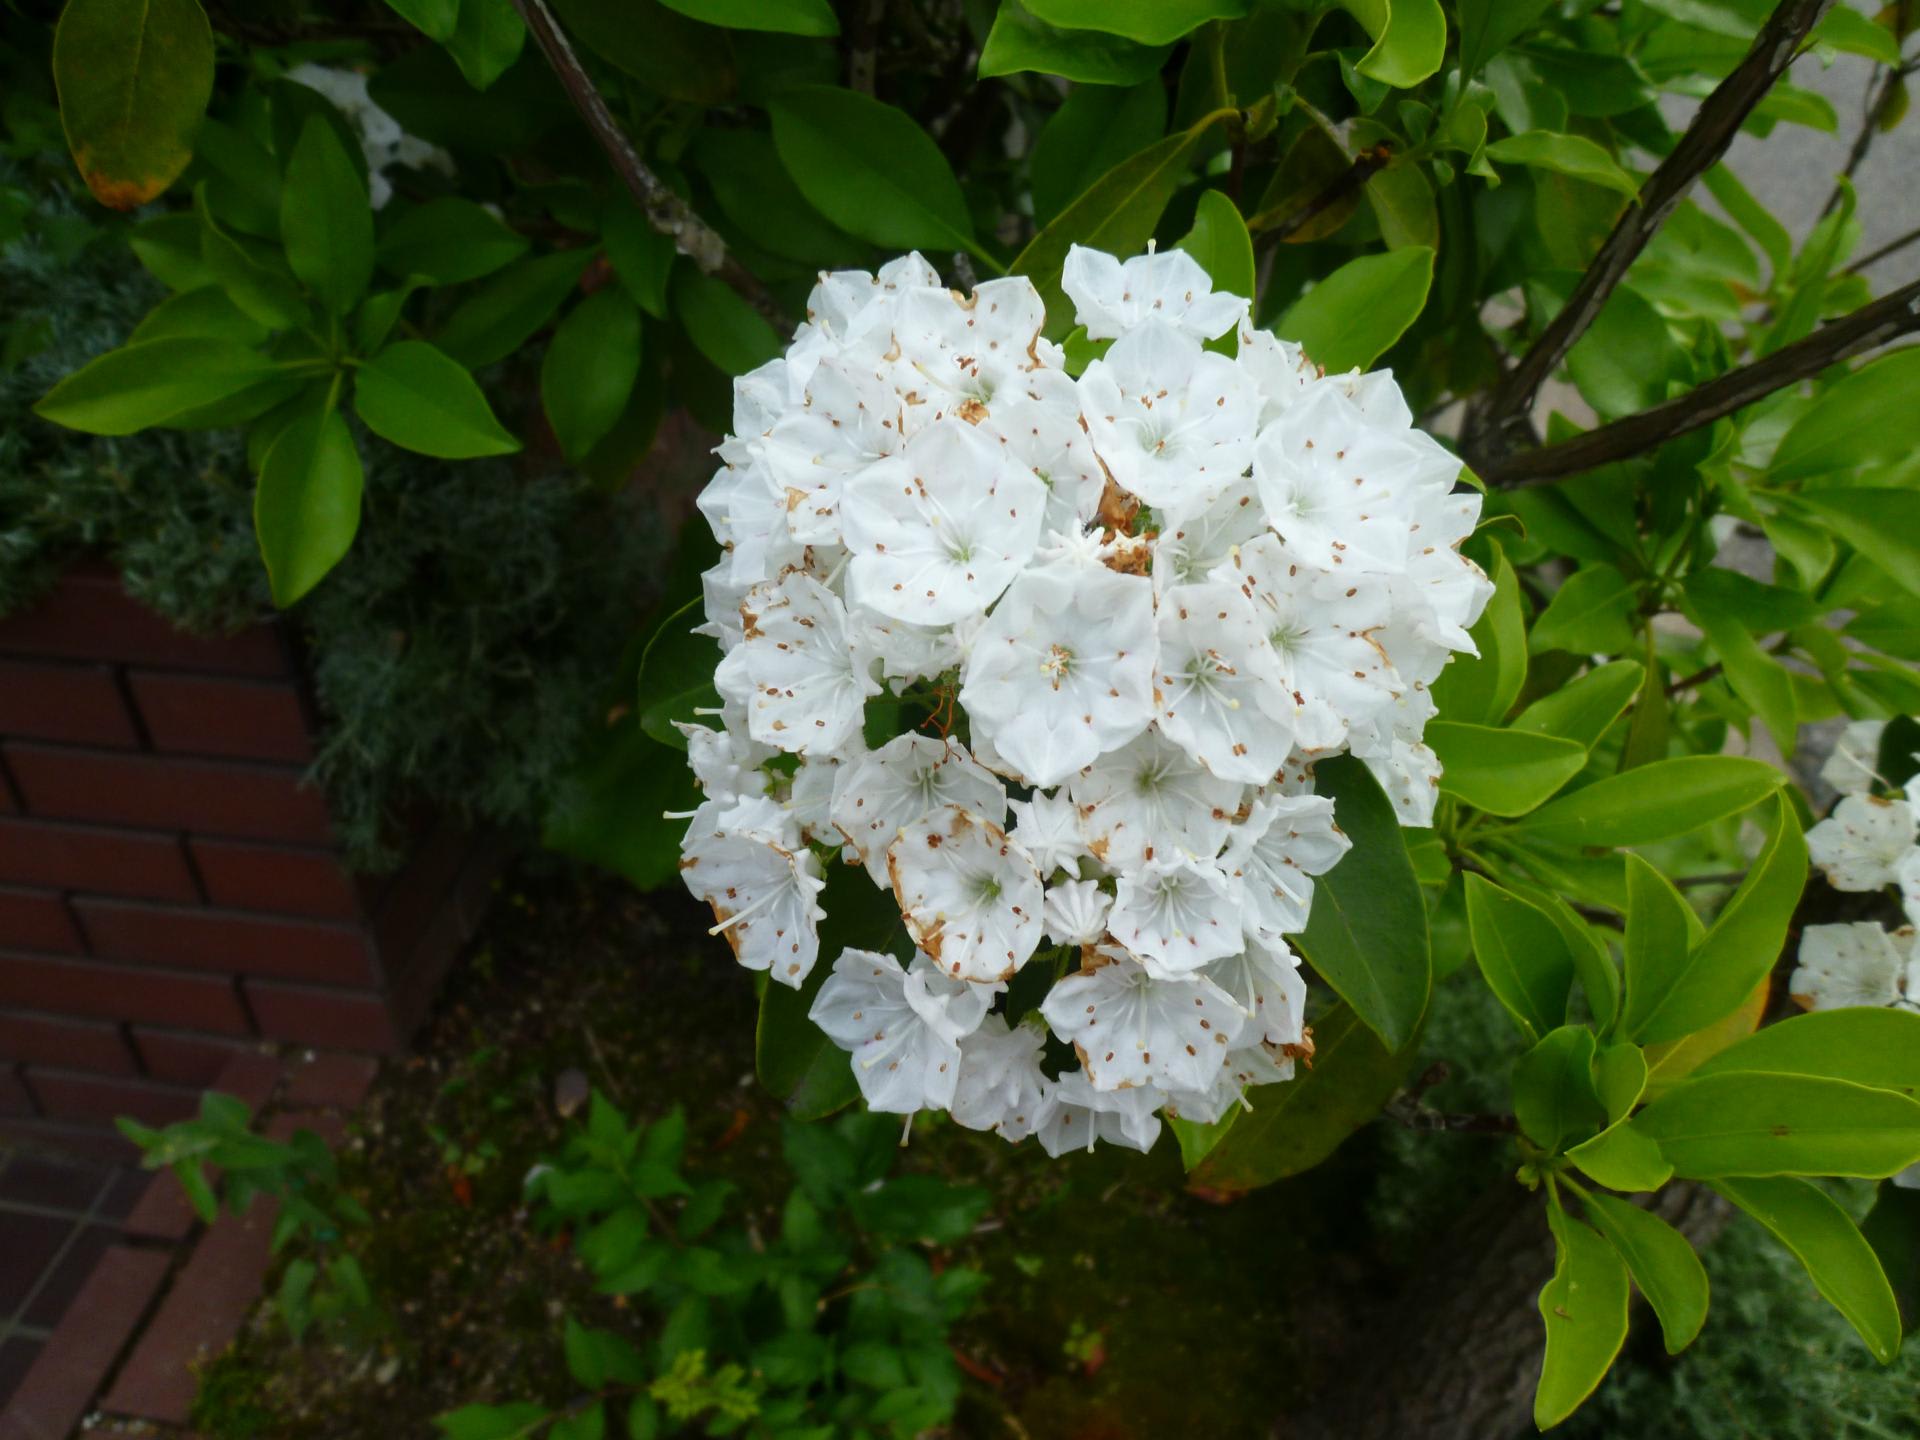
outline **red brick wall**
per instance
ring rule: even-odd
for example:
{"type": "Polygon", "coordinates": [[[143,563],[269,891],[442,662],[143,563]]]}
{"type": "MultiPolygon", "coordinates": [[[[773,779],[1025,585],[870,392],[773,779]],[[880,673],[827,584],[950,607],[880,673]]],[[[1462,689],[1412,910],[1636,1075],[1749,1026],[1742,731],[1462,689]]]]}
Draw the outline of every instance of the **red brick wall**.
{"type": "Polygon", "coordinates": [[[441,974],[477,922],[500,849],[446,827],[423,836],[414,860],[394,877],[372,880],[347,872],[334,848],[324,797],[304,779],[315,734],[298,664],[284,629],[266,622],[221,639],[185,636],[128,598],[111,571],[79,567],[34,611],[0,620],[0,1130],[55,1139],[129,1113],[151,1124],[185,1116],[234,1050],[273,1043],[386,1053],[401,1047],[424,1014],[441,974]]]}

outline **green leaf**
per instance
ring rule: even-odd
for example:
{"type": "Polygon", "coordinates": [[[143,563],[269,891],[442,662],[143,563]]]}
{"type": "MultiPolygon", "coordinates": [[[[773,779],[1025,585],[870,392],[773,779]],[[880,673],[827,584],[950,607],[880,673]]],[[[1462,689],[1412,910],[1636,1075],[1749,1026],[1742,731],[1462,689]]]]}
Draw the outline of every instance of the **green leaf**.
{"type": "Polygon", "coordinates": [[[677,879],[681,830],[660,820],[663,811],[690,809],[701,800],[683,756],[661,746],[643,733],[631,713],[591,738],[577,767],[562,778],[542,826],[542,843],[546,848],[608,868],[644,891],[677,879]]]}
{"type": "Polygon", "coordinates": [[[404,448],[442,459],[462,459],[511,453],[521,448],[518,441],[500,425],[483,394],[466,369],[435,346],[419,341],[401,341],[387,348],[356,371],[355,409],[362,422],[378,436],[404,448]]]}
{"type": "Polygon", "coordinates": [[[1578,742],[1527,731],[1436,720],[1429,723],[1423,738],[1442,762],[1441,789],[1479,810],[1505,817],[1522,815],[1544,802],[1586,766],[1587,748],[1578,742]]]}
{"type": "Polygon", "coordinates": [[[1545,1356],[1533,1408],[1534,1422],[1543,1430],[1563,1421],[1592,1393],[1613,1363],[1628,1330],[1628,1269],[1616,1251],[1596,1231],[1566,1215],[1555,1199],[1549,1201],[1548,1220],[1555,1242],[1555,1274],[1539,1294],[1538,1306],[1546,1328],[1545,1356]]]}
{"type": "Polygon", "coordinates": [[[1920,1013],[1895,1008],[1847,1007],[1799,1014],[1749,1034],[1698,1065],[1695,1076],[1737,1072],[1759,1072],[1827,1077],[1920,1098],[1920,1013]]]}
{"type": "Polygon", "coordinates": [[[1223,192],[1209,189],[1200,196],[1192,228],[1176,245],[1193,256],[1210,277],[1215,291],[1235,294],[1251,300],[1254,296],[1255,263],[1251,239],[1244,220],[1234,202],[1223,192]]]}
{"type": "Polygon", "coordinates": [[[1665,400],[1672,380],[1690,378],[1691,367],[1660,313],[1632,287],[1623,284],[1614,291],[1566,359],[1570,376],[1581,394],[1603,419],[1619,418],[1653,406],[1665,400]]]}
{"type": "Polygon", "coordinates": [[[1626,1032],[1649,1044],[1678,1039],[1735,1012],[1772,968],[1781,951],[1808,873],[1808,852],[1795,809],[1784,793],[1776,796],[1773,827],[1762,850],[1713,925],[1685,957],[1653,976],[1644,977],[1637,994],[1630,965],[1626,1032]]]}
{"type": "Polygon", "coordinates": [[[1799,724],[1792,674],[1759,647],[1747,627],[1743,611],[1722,601],[1716,593],[1696,582],[1713,572],[1702,572],[1702,576],[1690,577],[1684,586],[1688,615],[1700,626],[1720,659],[1726,679],[1737,696],[1765,723],[1784,756],[1792,756],[1799,724]]]}
{"type": "Polygon", "coordinates": [[[695,347],[718,368],[729,375],[743,375],[781,354],[782,341],[771,325],[730,286],[687,265],[676,272],[671,286],[674,310],[695,347]]]}
{"type": "Polygon", "coordinates": [[[512,0],[461,0],[455,30],[445,43],[468,83],[478,90],[485,91],[508,70],[518,58],[526,40],[526,29],[512,0]]]}
{"type": "Polygon", "coordinates": [[[1616,722],[1643,681],[1644,669],[1636,660],[1616,660],[1600,666],[1533,702],[1513,720],[1511,729],[1553,735],[1575,741],[1591,749],[1616,722]]]}
{"type": "Polygon", "coordinates": [[[1168,1123],[1178,1143],[1184,1169],[1190,1172],[1203,1162],[1222,1141],[1243,1112],[1239,1106],[1232,1106],[1220,1120],[1210,1123],[1190,1121],[1177,1116],[1168,1116],[1168,1123]]]}
{"type": "Polygon", "coordinates": [[[1042,21],[1063,30],[1105,32],[1150,45],[1171,44],[1210,20],[1242,18],[1250,11],[1250,0],[1026,0],[1027,8],[1042,21]]]}
{"type": "Polygon", "coordinates": [[[1469,632],[1479,653],[1476,657],[1459,656],[1450,661],[1433,687],[1433,698],[1441,714],[1456,722],[1498,723],[1507,714],[1525,682],[1528,665],[1526,636],[1517,576],[1496,545],[1490,577],[1495,589],[1482,615],[1469,632]]]}
{"type": "Polygon", "coordinates": [[[1814,28],[1810,37],[1810,44],[1866,56],[1882,64],[1893,66],[1900,64],[1900,43],[1892,28],[1850,8],[1842,6],[1828,11],[1814,28]]]}
{"type": "MultiPolygon", "coordinates": [[[[1874,360],[1824,389],[1782,437],[1767,471],[1770,481],[1792,481],[1890,463],[1909,457],[1920,444],[1920,414],[1910,402],[1920,384],[1920,347],[1907,347],[1874,360]]],[[[1818,492],[1805,498],[1816,500],[1831,492],[1818,492]]]]}
{"type": "Polygon", "coordinates": [[[1549,1031],[1516,1061],[1512,1078],[1512,1096],[1515,1115],[1523,1133],[1548,1153],[1559,1153],[1571,1137],[1586,1138],[1604,1125],[1604,1114],[1593,1079],[1594,1036],[1584,1025],[1571,1025],[1549,1031]]]}
{"type": "Polygon", "coordinates": [[[1563,581],[1545,610],[1537,618],[1528,639],[1532,653],[1561,649],[1583,654],[1616,653],[1631,646],[1637,630],[1638,591],[1615,566],[1593,562],[1563,581]]]}
{"type": "Polygon", "coordinates": [[[1573,955],[1556,921],[1541,907],[1471,872],[1465,876],[1466,911],[1476,958],[1489,988],[1531,1041],[1535,1041],[1564,1024],[1575,969],[1573,955]]]}
{"type": "Polygon", "coordinates": [[[1764,1073],[1734,1072],[1697,1076],[1681,1083],[1643,1109],[1630,1124],[1658,1143],[1680,1177],[1714,1179],[1725,1176],[1838,1175],[1882,1178],[1920,1159],[1920,1104],[1902,1095],[1834,1079],[1764,1073]]]}
{"type": "Polygon", "coordinates": [[[1300,1068],[1292,1081],[1250,1089],[1247,1099],[1253,1108],[1241,1115],[1192,1173],[1193,1184],[1227,1192],[1252,1189],[1317,1166],[1349,1135],[1375,1117],[1401,1083],[1417,1057],[1411,1044],[1397,1053],[1388,1051],[1348,1005],[1338,1005],[1317,1018],[1313,1026],[1314,1053],[1312,1069],[1300,1068]]]}
{"type": "Polygon", "coordinates": [[[456,27],[460,5],[459,0],[386,0],[388,6],[431,39],[443,43],[451,38],[456,27]]]}
{"type": "Polygon", "coordinates": [[[363,352],[376,351],[385,345],[411,296],[427,283],[419,277],[415,277],[392,288],[373,292],[361,303],[354,316],[353,333],[357,348],[363,352]]]}
{"type": "Polygon", "coordinates": [[[233,340],[202,337],[179,337],[146,341],[111,350],[62,380],[33,407],[38,416],[69,428],[99,435],[125,435],[168,422],[275,378],[279,367],[249,346],[233,340]]]}
{"type": "Polygon", "coordinates": [[[206,206],[204,185],[196,194],[196,206],[200,213],[202,257],[206,269],[241,310],[273,331],[304,325],[310,318],[309,306],[289,273],[278,268],[278,253],[259,260],[239,241],[225,233],[206,206]]]}
{"type": "Polygon", "coordinates": [[[1624,953],[1625,1003],[1622,1020],[1622,1035],[1646,1042],[1641,1026],[1661,1008],[1687,969],[1689,954],[1702,932],[1701,922],[1683,896],[1646,860],[1630,851],[1625,857],[1628,902],[1624,953]]]}
{"type": "Polygon", "coordinates": [[[1593,1180],[1612,1189],[1627,1192],[1649,1192],[1657,1189],[1671,1178],[1674,1168],[1665,1158],[1657,1142],[1637,1130],[1629,1123],[1616,1122],[1598,1135],[1571,1148],[1567,1157],[1593,1180]]]}
{"type": "Polygon", "coordinates": [[[708,128],[702,131],[687,156],[712,188],[721,212],[750,245],[776,256],[813,266],[838,267],[865,259],[867,246],[826,221],[808,203],[783,166],[769,134],[760,130],[708,128]]]}
{"type": "Polygon", "coordinates": [[[1532,27],[1551,4],[1551,0],[1458,0],[1457,9],[1461,33],[1459,51],[1462,73],[1467,76],[1473,75],[1492,57],[1532,27]]]}
{"type": "Polygon", "coordinates": [[[606,1433],[606,1420],[604,1402],[596,1401],[583,1409],[571,1412],[556,1421],[547,1434],[547,1440],[604,1440],[606,1433]]]}
{"type": "Polygon", "coordinates": [[[623,195],[611,201],[602,221],[602,237],[608,259],[623,287],[641,308],[656,319],[668,318],[668,280],[678,252],[672,238],[654,229],[642,211],[623,195]]]}
{"type": "Polygon", "coordinates": [[[1401,158],[1370,176],[1364,187],[1365,195],[1379,226],[1381,237],[1391,251],[1417,245],[1437,250],[1440,241],[1438,213],[1432,187],[1419,164],[1401,158]]]}
{"type": "Polygon", "coordinates": [[[331,570],[349,549],[359,525],[364,472],[347,423],[330,399],[326,405],[298,417],[283,428],[266,455],[255,490],[254,525],[276,605],[285,608],[301,598],[331,570]]]}
{"type": "Polygon", "coordinates": [[[1036,225],[1045,226],[1078,194],[1088,176],[1098,176],[1163,136],[1166,119],[1166,91],[1156,79],[1124,89],[1102,84],[1076,84],[1039,133],[1030,161],[1030,185],[1036,225]]]}
{"type": "Polygon", "coordinates": [[[1820,1293],[1847,1319],[1879,1362],[1890,1365],[1899,1351],[1901,1324],[1897,1302],[1877,1255],[1844,1210],[1817,1186],[1800,1178],[1716,1180],[1713,1187],[1766,1228],[1801,1261],[1820,1293]]]}
{"type": "Polygon", "coordinates": [[[270,333],[267,328],[240,310],[220,287],[208,285],[202,288],[169,296],[143,318],[127,341],[130,345],[152,340],[174,338],[205,338],[224,339],[251,346],[264,342],[270,333]]]}
{"type": "Polygon", "coordinates": [[[1626,1262],[1633,1279],[1653,1309],[1661,1325],[1668,1354],[1679,1354],[1698,1335],[1710,1304],[1707,1274],[1691,1244],[1680,1232],[1655,1215],[1615,1196],[1599,1194],[1582,1196],[1588,1218],[1626,1262]]]}
{"type": "Polygon", "coordinates": [[[555,0],[568,33],[587,48],[659,95],[700,105],[714,105],[728,98],[736,84],[729,38],[724,30],[696,22],[652,0],[555,0]]]}
{"type": "Polygon", "coordinates": [[[439,285],[449,285],[482,278],[519,258],[529,247],[527,238],[512,230],[481,205],[459,196],[444,196],[408,208],[380,239],[375,253],[383,269],[402,279],[419,275],[439,285]]]}
{"type": "Polygon", "coordinates": [[[1618,191],[1630,197],[1638,193],[1638,182],[1623,170],[1604,149],[1594,142],[1570,133],[1537,130],[1505,137],[1486,146],[1485,153],[1491,159],[1549,171],[1618,191]]]}
{"type": "Polygon", "coordinates": [[[543,406],[566,458],[577,463],[612,427],[624,409],[639,372],[641,356],[641,318],[638,308],[622,291],[608,287],[580,301],[557,328],[543,360],[540,383],[543,406]]]}
{"type": "Polygon", "coordinates": [[[980,255],[965,199],[943,152],[910,115],[863,94],[836,86],[804,85],[781,92],[770,104],[774,142],[786,169],[813,207],[846,232],[891,249],[964,250],[980,255]]]}
{"type": "Polygon", "coordinates": [[[1434,251],[1424,246],[1409,246],[1382,254],[1365,256],[1344,263],[1290,306],[1273,328],[1278,335],[1299,343],[1311,359],[1332,373],[1368,367],[1406,332],[1425,306],[1433,272],[1434,251]]]}
{"type": "Polygon", "coordinates": [[[1072,328],[1073,310],[1059,284],[1068,250],[1076,243],[1124,257],[1137,253],[1145,246],[1173,194],[1186,177],[1192,157],[1215,120],[1209,116],[1187,130],[1172,134],[1116,165],[1085,190],[1034,237],[1013,261],[1009,272],[1029,276],[1041,292],[1047,315],[1047,334],[1059,337],[1072,328]]]}
{"type": "Polygon", "coordinates": [[[1786,229],[1751,193],[1725,164],[1717,164],[1705,173],[1706,188],[1732,221],[1753,240],[1767,257],[1774,277],[1782,277],[1791,266],[1793,241],[1786,229]]]}
{"type": "Polygon", "coordinates": [[[1337,0],[1363,27],[1376,43],[1355,66],[1360,74],[1399,88],[1411,88],[1438,72],[1445,52],[1447,25],[1438,0],[1337,0]]]}
{"type": "Polygon", "coordinates": [[[827,0],[662,0],[669,8],[695,20],[727,28],[829,38],[840,33],[838,20],[827,0]]]}
{"type": "Polygon", "coordinates": [[[317,116],[308,119],[288,164],[281,199],[281,229],[289,266],[335,316],[346,315],[368,287],[374,260],[373,222],[366,185],[331,126],[317,116]]]}
{"type": "Polygon", "coordinates": [[[154,216],[127,231],[128,243],[143,267],[171,291],[186,292],[214,283],[205,266],[201,251],[201,228],[197,216],[184,212],[173,212],[154,216]]]}
{"type": "Polygon", "coordinates": [[[1402,830],[1392,804],[1363,762],[1347,754],[1320,763],[1316,768],[1317,792],[1333,799],[1339,824],[1354,844],[1333,869],[1318,879],[1307,926],[1294,940],[1317,972],[1394,1051],[1406,1047],[1425,1010],[1432,976],[1425,905],[1406,850],[1402,830]]]}
{"type": "Polygon", "coordinates": [[[63,128],[77,167],[96,199],[114,208],[128,211],[158,196],[179,176],[191,159],[193,137],[211,97],[216,53],[207,17],[196,0],[68,0],[54,35],[52,63],[63,128]]]}
{"type": "Polygon", "coordinates": [[[474,1404],[435,1417],[434,1423],[448,1440],[517,1440],[532,1433],[551,1414],[544,1406],[526,1402],[497,1406],[474,1404]]]}
{"type": "Polygon", "coordinates": [[[524,259],[499,272],[453,312],[435,338],[437,346],[469,369],[489,365],[513,353],[550,320],[567,296],[573,292],[593,253],[583,247],[524,259]]]}
{"type": "Polygon", "coordinates": [[[1611,776],[1551,802],[1507,829],[1580,846],[1638,846],[1684,834],[1752,806],[1781,788],[1786,779],[1777,768],[1759,760],[1736,756],[1700,755],[1663,760],[1611,776]]]}
{"type": "Polygon", "coordinates": [[[980,80],[1028,71],[1061,76],[1077,83],[1100,86],[1137,86],[1158,74],[1172,46],[1145,47],[1124,39],[1094,31],[1066,31],[1043,22],[1018,0],[1001,0],[980,55],[977,72],[980,80]]]}

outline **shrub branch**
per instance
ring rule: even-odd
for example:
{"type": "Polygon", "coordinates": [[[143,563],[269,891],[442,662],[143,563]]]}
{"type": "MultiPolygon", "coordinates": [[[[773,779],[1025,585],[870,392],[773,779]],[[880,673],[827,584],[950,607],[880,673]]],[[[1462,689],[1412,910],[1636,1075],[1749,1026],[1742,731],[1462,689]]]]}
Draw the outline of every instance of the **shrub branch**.
{"type": "Polygon", "coordinates": [[[1536,484],[1649,452],[1678,436],[1718,420],[1778,390],[1819,373],[1828,366],[1920,330],[1920,281],[1916,281],[1860,308],[1764,358],[1728,372],[1662,404],[1553,445],[1505,454],[1476,466],[1476,473],[1492,487],[1511,488],[1536,484]]]}
{"type": "Polygon", "coordinates": [[[1530,348],[1470,416],[1465,441],[1469,461],[1482,476],[1498,470],[1517,441],[1525,439],[1525,428],[1538,390],[1588,328],[1635,259],[1700,177],[1722,158],[1742,124],[1790,64],[1833,0],[1781,0],[1761,29],[1746,57],[1701,105],[1688,128],[1623,213],[1567,301],[1530,348]]]}
{"type": "Polygon", "coordinates": [[[677,248],[704,272],[727,283],[783,334],[791,327],[791,318],[763,283],[730,254],[723,238],[647,166],[614,118],[600,92],[544,0],[512,0],[516,8],[591,134],[606,154],[615,171],[654,229],[674,239],[677,248]]]}

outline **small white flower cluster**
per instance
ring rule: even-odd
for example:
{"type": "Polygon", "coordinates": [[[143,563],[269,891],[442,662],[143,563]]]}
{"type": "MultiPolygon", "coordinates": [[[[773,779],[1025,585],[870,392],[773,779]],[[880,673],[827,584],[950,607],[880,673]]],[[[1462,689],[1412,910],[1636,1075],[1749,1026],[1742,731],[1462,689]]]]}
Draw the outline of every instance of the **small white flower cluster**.
{"type": "Polygon", "coordinates": [[[1306,925],[1314,883],[1350,846],[1311,783],[1314,760],[1349,750],[1373,768],[1409,826],[1430,823],[1439,765],[1421,741],[1432,686],[1492,589],[1457,548],[1478,522],[1479,495],[1455,489],[1460,462],[1418,429],[1388,372],[1324,376],[1295,347],[1249,325],[1246,301],[1214,292],[1197,262],[1177,251],[1126,260],[1075,248],[1063,278],[1089,342],[1111,342],[1076,377],[1043,332],[1043,301],[1023,277],[950,292],[917,254],[868,273],[823,274],[787,354],[735,382],[734,430],[699,504],[725,551],[706,579],[706,632],[720,642],[718,728],[683,726],[705,800],[686,833],[681,871],[746,966],[798,988],[816,962],[824,857],[860,866],[893,901],[918,950],[910,963],[856,948],[839,955],[810,1015],[852,1059],[867,1104],[895,1114],[945,1108],[961,1124],[1060,1150],[1103,1140],[1148,1149],[1166,1113],[1212,1123],[1253,1083],[1283,1080],[1309,1048],[1298,962],[1283,939],[1306,925]],[[994,1005],[1046,941],[1062,978],[1014,1025],[994,1005]],[[1054,1077],[1041,1064],[1047,1029],[1078,1052],[1082,1067],[1054,1077]],[[1206,343],[1234,333],[1235,354],[1206,343]]]}
{"type": "Polygon", "coordinates": [[[375,211],[384,208],[394,192],[385,172],[395,164],[416,169],[437,169],[450,176],[455,173],[452,158],[446,151],[404,131],[399,122],[370,97],[368,76],[358,71],[303,62],[289,69],[285,78],[321,93],[342,113],[357,134],[367,163],[370,205],[375,211]]]}
{"type": "MultiPolygon", "coordinates": [[[[1820,774],[1842,797],[1829,816],[1806,834],[1810,859],[1836,890],[1867,893],[1898,885],[1909,924],[1891,933],[1880,923],[1868,921],[1805,927],[1789,989],[1794,1000],[1809,1010],[1864,1006],[1920,1009],[1920,947],[1915,944],[1915,926],[1920,924],[1920,773],[1907,781],[1902,798],[1873,795],[1884,722],[1864,721],[1848,725],[1820,774]]],[[[1920,1188],[1920,1165],[1893,1177],[1904,1188],[1920,1188]]]]}

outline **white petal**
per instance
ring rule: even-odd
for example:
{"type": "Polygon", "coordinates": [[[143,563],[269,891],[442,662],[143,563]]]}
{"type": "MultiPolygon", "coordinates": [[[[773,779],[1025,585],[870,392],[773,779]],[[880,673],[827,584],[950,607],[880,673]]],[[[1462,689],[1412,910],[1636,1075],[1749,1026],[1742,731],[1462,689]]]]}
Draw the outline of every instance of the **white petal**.
{"type": "Polygon", "coordinates": [[[950,976],[971,982],[999,982],[1011,977],[1029,958],[1039,943],[1043,887],[1033,860],[995,824],[949,804],[902,828],[887,853],[893,890],[908,929],[919,946],[950,976]]]}

